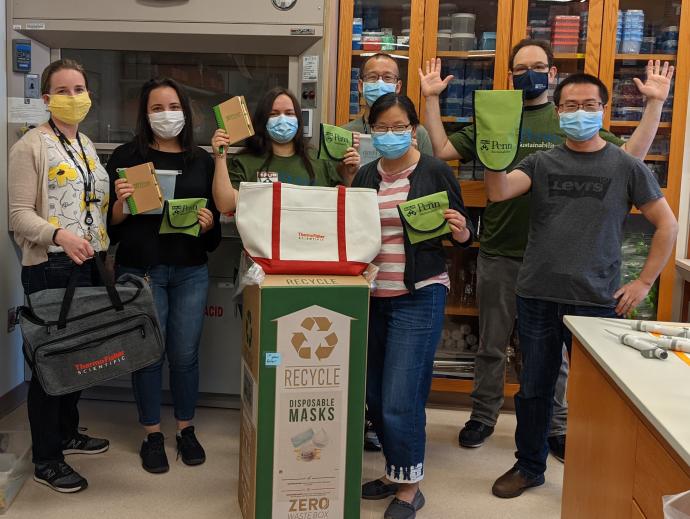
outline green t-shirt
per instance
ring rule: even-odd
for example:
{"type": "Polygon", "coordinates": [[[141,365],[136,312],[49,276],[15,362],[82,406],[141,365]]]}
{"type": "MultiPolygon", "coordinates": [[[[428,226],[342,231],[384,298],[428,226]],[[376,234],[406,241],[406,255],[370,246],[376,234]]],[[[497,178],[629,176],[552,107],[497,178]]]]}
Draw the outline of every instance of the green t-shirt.
{"type": "MultiPolygon", "coordinates": [[[[433,150],[429,135],[426,129],[421,125],[417,125],[416,136],[418,150],[422,153],[433,156],[433,150]]],[[[360,117],[344,125],[343,128],[355,132],[368,134],[370,133],[368,124],[365,125],[364,119],[360,117]]]]}
{"type": "MultiPolygon", "coordinates": [[[[484,212],[480,240],[481,252],[491,255],[522,258],[527,244],[529,225],[529,193],[517,198],[501,202],[489,202],[484,212]]],[[[552,102],[534,107],[526,107],[523,114],[520,148],[514,162],[508,169],[509,171],[527,156],[538,151],[547,151],[565,142],[566,137],[559,125],[559,118],[552,102]]],[[[449,140],[465,162],[476,159],[474,139],[474,126],[470,125],[449,136],[449,140]]],[[[607,141],[620,146],[625,142],[605,130],[600,130],[600,136],[607,141]]]]}
{"type": "MultiPolygon", "coordinates": [[[[301,185],[310,185],[309,175],[300,156],[296,155],[285,157],[273,156],[269,164],[264,166],[266,155],[258,156],[248,153],[228,157],[228,167],[231,180],[235,188],[239,188],[239,182],[272,182],[279,181],[285,183],[301,185]]],[[[315,177],[313,185],[318,186],[333,187],[343,182],[336,169],[336,163],[331,161],[317,159],[312,151],[308,152],[315,177]]]]}

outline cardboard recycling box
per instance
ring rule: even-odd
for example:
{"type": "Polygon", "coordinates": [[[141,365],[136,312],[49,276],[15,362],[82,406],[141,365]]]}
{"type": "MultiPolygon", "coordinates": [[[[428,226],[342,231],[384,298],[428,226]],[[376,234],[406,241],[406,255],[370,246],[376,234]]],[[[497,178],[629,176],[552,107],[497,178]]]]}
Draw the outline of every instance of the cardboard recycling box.
{"type": "Polygon", "coordinates": [[[242,396],[238,498],[244,519],[357,519],[360,515],[360,505],[369,286],[361,276],[285,276],[267,276],[261,285],[244,289],[243,327],[242,396]]]}

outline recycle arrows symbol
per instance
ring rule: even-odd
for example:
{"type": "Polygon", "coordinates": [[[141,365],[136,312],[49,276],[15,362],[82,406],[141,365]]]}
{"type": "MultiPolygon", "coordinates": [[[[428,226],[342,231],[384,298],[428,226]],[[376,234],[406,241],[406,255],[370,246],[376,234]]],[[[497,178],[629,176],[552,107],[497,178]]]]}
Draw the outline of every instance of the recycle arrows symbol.
{"type": "Polygon", "coordinates": [[[308,346],[304,346],[307,340],[303,332],[299,332],[297,333],[293,333],[293,336],[291,342],[293,346],[297,352],[300,358],[307,359],[311,358],[311,348],[308,346]]]}
{"type": "Polygon", "coordinates": [[[338,341],[337,335],[333,332],[324,338],[327,346],[320,344],[315,353],[318,359],[322,360],[330,356],[338,341]]]}

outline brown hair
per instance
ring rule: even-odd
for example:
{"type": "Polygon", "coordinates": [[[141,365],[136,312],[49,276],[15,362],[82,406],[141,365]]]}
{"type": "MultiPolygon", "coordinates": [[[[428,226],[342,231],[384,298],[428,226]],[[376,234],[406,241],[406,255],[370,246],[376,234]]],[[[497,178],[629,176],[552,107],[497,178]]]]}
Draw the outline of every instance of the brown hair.
{"type": "Polygon", "coordinates": [[[509,66],[512,71],[516,54],[523,48],[530,46],[535,46],[541,48],[545,53],[547,57],[547,65],[552,68],[554,61],[554,56],[553,51],[549,43],[547,41],[525,38],[519,42],[512,48],[509,59],[509,66]]]}
{"type": "Polygon", "coordinates": [[[50,63],[44,70],[41,77],[41,94],[49,94],[50,88],[50,82],[52,75],[60,70],[67,69],[74,70],[82,74],[86,88],[88,89],[88,81],[85,70],[82,65],[75,61],[70,59],[62,59],[50,63]]]}

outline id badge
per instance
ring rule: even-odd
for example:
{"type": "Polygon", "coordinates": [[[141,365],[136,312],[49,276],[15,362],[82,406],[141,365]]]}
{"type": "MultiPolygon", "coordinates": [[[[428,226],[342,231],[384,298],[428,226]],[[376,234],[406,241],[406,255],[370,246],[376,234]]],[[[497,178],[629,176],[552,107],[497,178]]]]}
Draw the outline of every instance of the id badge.
{"type": "Polygon", "coordinates": [[[274,183],[279,181],[278,172],[260,171],[257,174],[257,181],[263,183],[274,183]]]}

